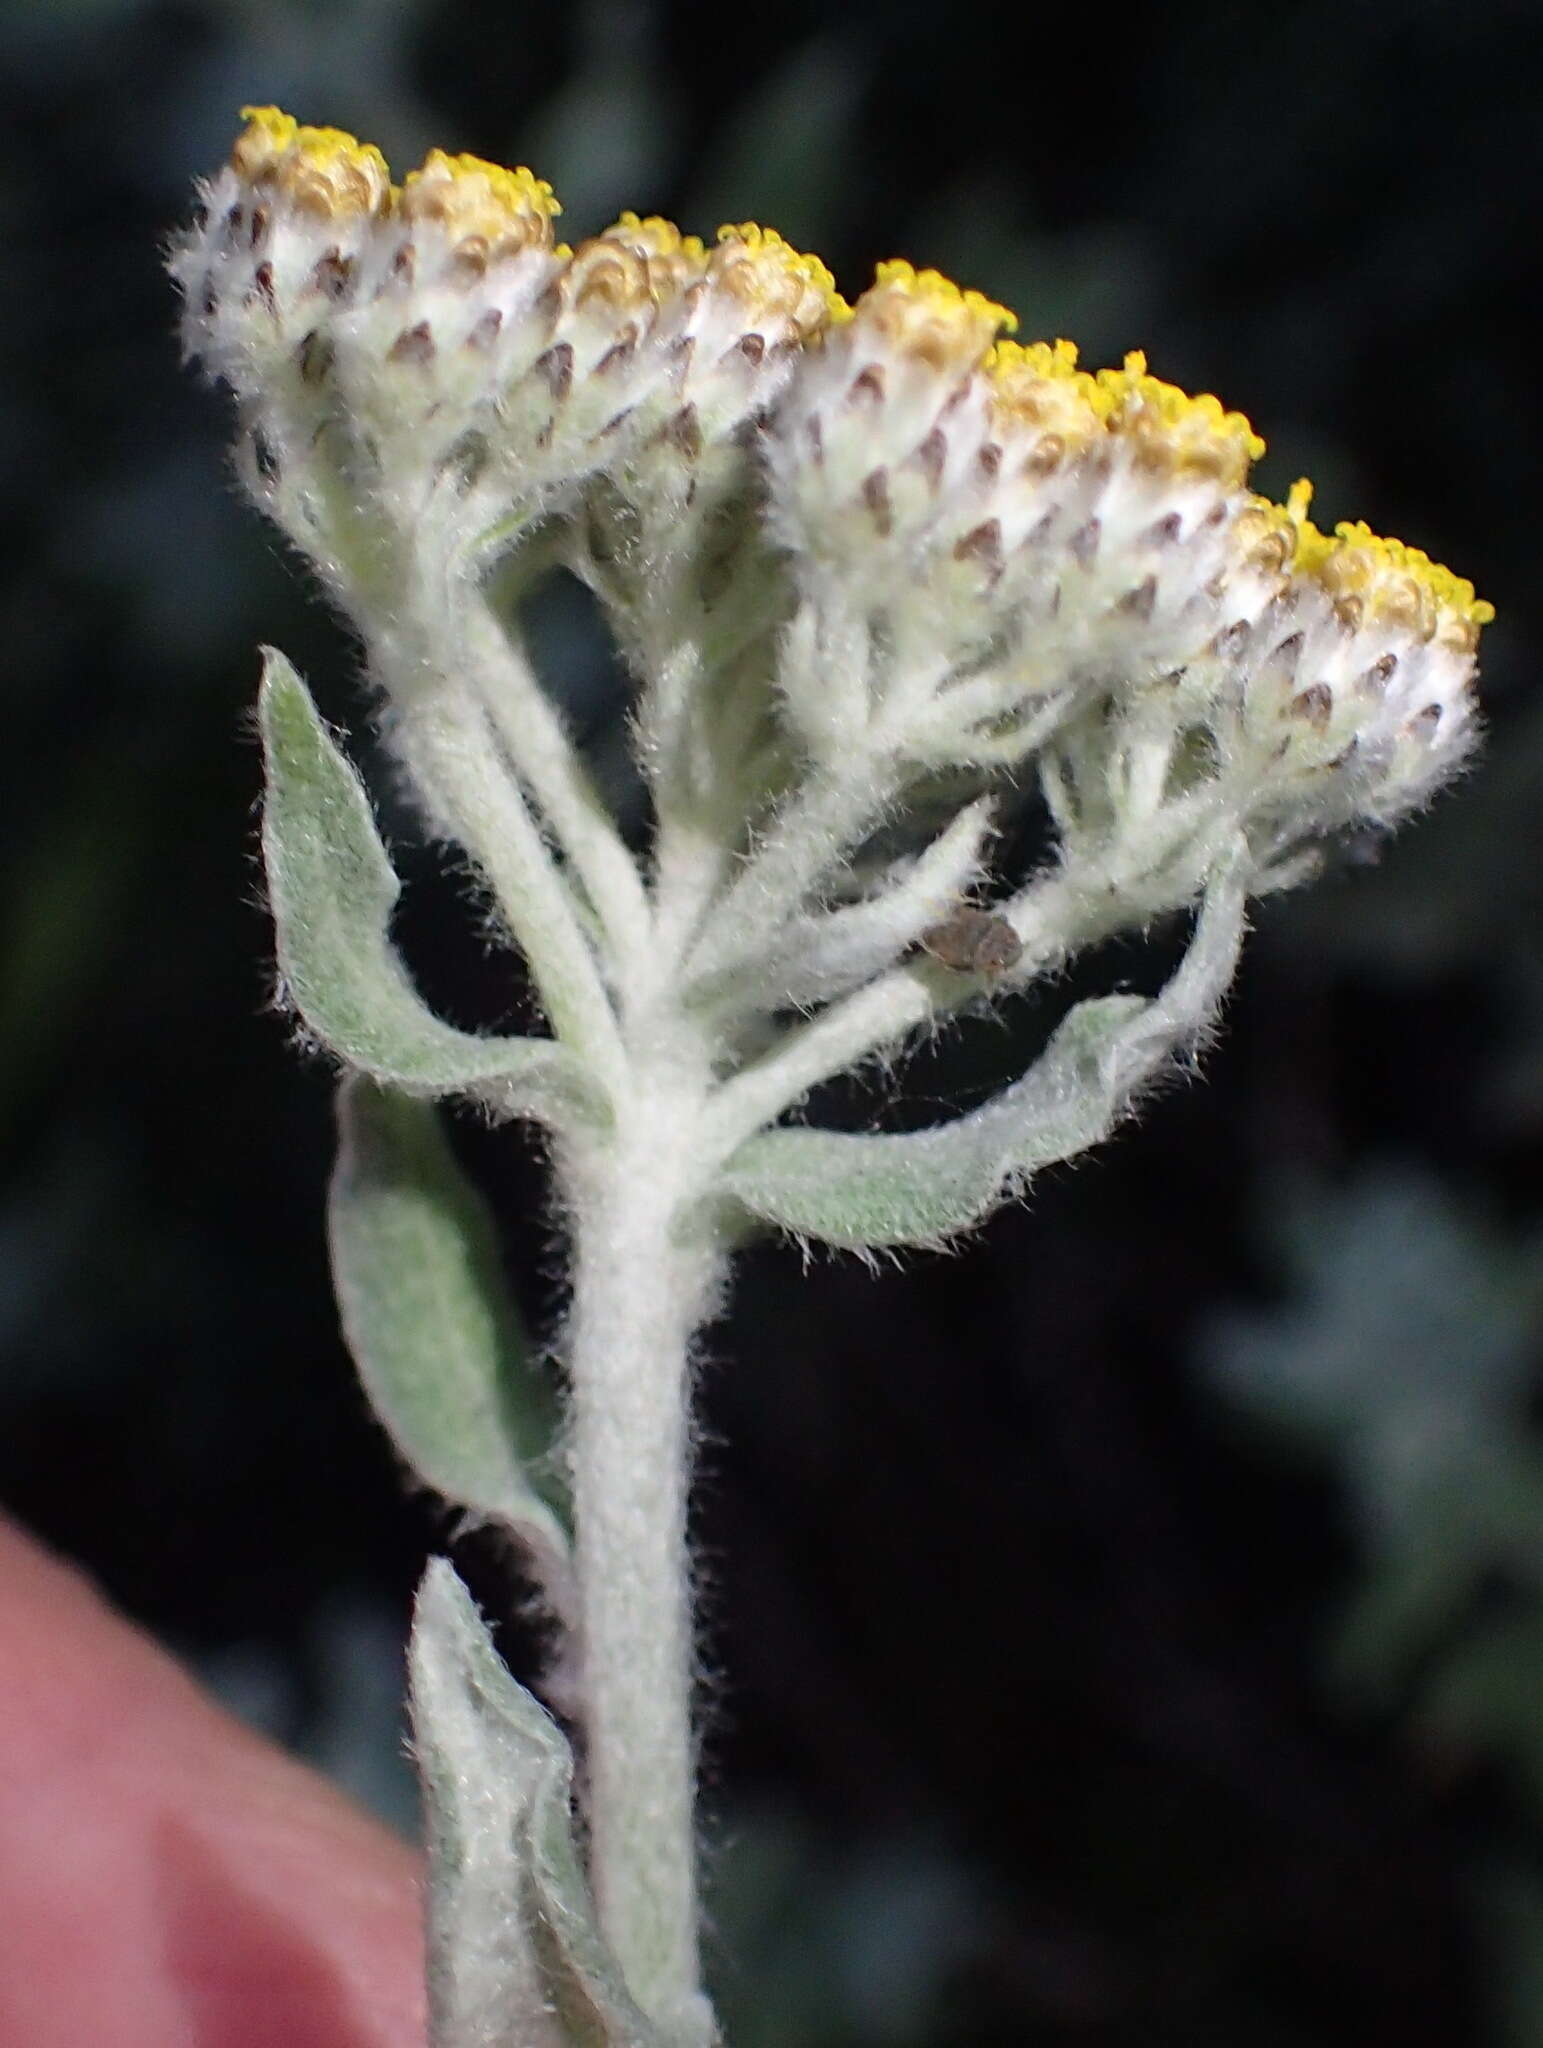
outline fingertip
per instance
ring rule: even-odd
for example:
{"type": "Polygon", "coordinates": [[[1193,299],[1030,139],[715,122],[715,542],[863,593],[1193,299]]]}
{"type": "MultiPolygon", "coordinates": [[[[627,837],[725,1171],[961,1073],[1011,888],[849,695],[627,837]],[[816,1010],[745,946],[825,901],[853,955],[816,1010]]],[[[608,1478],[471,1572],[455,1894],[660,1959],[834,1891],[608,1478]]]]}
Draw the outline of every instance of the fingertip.
{"type": "Polygon", "coordinates": [[[160,1647],[109,1608],[84,1574],[0,1517],[0,1923],[0,2038],[51,2048],[111,2037],[115,2048],[159,2048],[185,2038],[203,2048],[251,2048],[274,2039],[303,2048],[420,2048],[424,2037],[417,1862],[412,1852],[318,1777],[223,1713],[160,1647]]]}

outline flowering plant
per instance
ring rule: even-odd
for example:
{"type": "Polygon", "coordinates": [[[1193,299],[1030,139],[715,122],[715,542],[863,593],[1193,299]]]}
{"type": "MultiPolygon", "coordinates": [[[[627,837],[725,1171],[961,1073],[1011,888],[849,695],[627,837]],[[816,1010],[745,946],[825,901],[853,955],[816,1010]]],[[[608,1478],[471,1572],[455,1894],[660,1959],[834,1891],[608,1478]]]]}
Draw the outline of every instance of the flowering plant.
{"type": "Polygon", "coordinates": [[[693,1336],[719,1303],[734,1246],[762,1225],[855,1251],[950,1241],[1049,1164],[1104,1139],[1149,1082],[1204,1040],[1235,969],[1248,900],[1308,877],[1333,834],[1395,823],[1452,774],[1474,745],[1474,647],[1491,608],[1420,552],[1348,524],[1321,534],[1302,483],[1278,506],[1247,488],[1261,443],[1243,416],[1155,379],[1141,356],[1090,375],[1067,342],[1019,344],[1003,307],[898,261],[848,306],[820,262],[752,224],[725,228],[712,246],[636,214],[573,248],[555,242],[553,193],[531,174],[436,151],[397,188],[378,150],[259,107],[173,254],[188,347],[236,396],[241,475],[357,628],[379,693],[381,730],[431,828],[463,849],[530,972],[551,1036],[486,1038],[451,1028],[422,1002],[388,936],[396,883],[363,787],[290,665],[270,651],[260,697],[269,786],[262,825],[282,992],[304,1033],[344,1068],[330,1234],[343,1321],[368,1391],[410,1465],[446,1497],[526,1543],[561,1645],[551,1689],[581,1741],[583,1844],[574,1839],[566,1738],[506,1673],[451,1567],[429,1568],[411,1647],[414,1729],[431,1830],[431,2009],[435,2048],[569,2042],[704,2044],[715,2037],[698,1967],[688,1501],[693,1336]],[[819,1084],[1026,986],[1109,934],[1193,910],[1192,936],[1165,988],[1077,1002],[1027,1072],[973,1112],[906,1135],[834,1133],[784,1121],[819,1084]],[[458,1176],[431,1103],[452,1096],[545,1126],[572,1246],[559,1454],[511,1419],[510,1376],[526,1375],[479,1200],[458,1176]],[[519,603],[556,570],[577,575],[604,609],[633,686],[629,736],[654,814],[646,861],[630,850],[521,643],[519,603]],[[1024,789],[1043,797],[1053,850],[1026,882],[993,869],[1000,820],[1024,789]]]}

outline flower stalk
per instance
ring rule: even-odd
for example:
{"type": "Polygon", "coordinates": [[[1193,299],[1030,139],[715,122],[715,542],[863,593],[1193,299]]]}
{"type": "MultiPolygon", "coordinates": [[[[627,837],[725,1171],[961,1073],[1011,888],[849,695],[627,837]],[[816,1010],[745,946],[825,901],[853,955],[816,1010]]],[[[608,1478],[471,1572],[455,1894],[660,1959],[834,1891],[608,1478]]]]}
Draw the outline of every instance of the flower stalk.
{"type": "Polygon", "coordinates": [[[1235,970],[1249,899],[1304,880],[1337,833],[1393,825],[1457,772],[1476,744],[1475,645],[1492,612],[1463,578],[1358,524],[1318,530],[1305,483],[1276,505],[1248,488],[1262,443],[1242,415],[1152,377],[1142,354],[1089,374],[1067,341],[1018,343],[1006,308],[899,261],[848,305],[821,263],[750,223],[724,228],[713,246],[634,213],[574,247],[555,241],[556,199],[534,175],[436,151],[398,187],[373,148],[258,108],[173,254],[188,350],[235,393],[242,476],[357,628],[379,693],[379,723],[430,828],[464,849],[529,970],[551,1037],[474,1038],[428,1011],[389,942],[396,882],[364,789],[288,664],[271,655],[261,705],[270,784],[263,830],[282,984],[306,1033],[346,1069],[331,1235],[343,1318],[370,1394],[411,1466],[442,1492],[529,1546],[561,1642],[548,1689],[580,1737],[581,1825],[565,1738],[505,1673],[453,1573],[430,1570],[413,1639],[412,1696],[430,1832],[432,2048],[704,2048],[716,2037],[699,1976],[689,1506],[695,1352],[741,1236],[760,1226],[854,1250],[951,1242],[1050,1163],[1104,1140],[1155,1079],[1206,1041],[1235,970]],[[819,1083],[870,1062],[891,1067],[917,1035],[1003,1000],[1097,940],[1168,916],[1192,919],[1185,957],[1164,989],[1075,1004],[1023,1075],[971,1113],[904,1135],[834,1133],[787,1121],[819,1083]],[[487,1226],[433,1119],[445,1096],[546,1127],[570,1250],[562,1431],[542,1448],[517,1413],[539,1377],[501,1293],[487,1226]],[[629,738],[655,813],[649,857],[636,859],[596,791],[551,684],[526,657],[512,603],[558,568],[594,593],[630,673],[629,738]],[[999,872],[993,848],[1026,789],[1043,798],[1051,843],[1031,874],[999,872]]]}

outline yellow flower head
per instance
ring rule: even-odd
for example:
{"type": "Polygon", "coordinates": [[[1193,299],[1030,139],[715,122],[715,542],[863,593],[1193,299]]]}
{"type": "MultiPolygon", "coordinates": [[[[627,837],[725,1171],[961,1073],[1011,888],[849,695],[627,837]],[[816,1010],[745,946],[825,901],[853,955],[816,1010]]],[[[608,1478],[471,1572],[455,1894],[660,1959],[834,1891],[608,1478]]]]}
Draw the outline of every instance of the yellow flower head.
{"type": "Polygon", "coordinates": [[[1473,584],[1432,559],[1423,551],[1395,539],[1378,537],[1362,522],[1339,522],[1331,536],[1324,533],[1306,516],[1312,495],[1312,485],[1305,478],[1294,485],[1284,509],[1295,531],[1296,547],[1293,568],[1323,585],[1333,599],[1340,622],[1353,631],[1366,624],[1402,629],[1421,642],[1435,640],[1460,652],[1473,652],[1481,629],[1494,619],[1494,605],[1477,597],[1473,584]]]}
{"type": "Polygon", "coordinates": [[[981,365],[1001,333],[1016,330],[1016,316],[975,290],[964,290],[933,269],[917,271],[910,263],[897,259],[879,264],[873,285],[859,298],[853,311],[855,325],[869,335],[881,336],[887,351],[939,371],[965,375],[981,365]]]}
{"type": "Polygon", "coordinates": [[[524,168],[506,169],[465,153],[453,157],[438,148],[430,152],[421,168],[408,174],[400,199],[400,214],[410,222],[431,221],[439,223],[459,252],[489,261],[534,247],[549,249],[553,243],[552,218],[561,210],[550,185],[524,168]]]}
{"type": "Polygon", "coordinates": [[[784,326],[796,340],[805,341],[827,327],[851,319],[851,308],[836,290],[831,273],[818,257],[795,251],[776,231],[750,223],[721,226],[708,265],[712,287],[737,301],[752,322],[784,326]]]}
{"type": "Polygon", "coordinates": [[[613,244],[631,252],[642,264],[648,292],[659,306],[681,295],[705,275],[706,253],[701,237],[685,235],[671,222],[659,216],[642,217],[628,210],[598,238],[601,243],[613,244]]]}
{"type": "MultiPolygon", "coordinates": [[[[1311,597],[1307,609],[1354,661],[1376,633],[1447,677],[1471,674],[1473,646],[1494,612],[1469,584],[1416,549],[1351,523],[1324,534],[1307,518],[1312,487],[1299,483],[1279,506],[1245,488],[1263,443],[1244,415],[1151,376],[1143,353],[1090,375],[1070,341],[1018,343],[1008,309],[932,270],[889,260],[853,306],[842,298],[826,265],[753,222],[724,226],[709,245],[664,219],[630,212],[573,250],[554,245],[552,188],[529,171],[434,149],[397,191],[379,149],[265,106],[248,108],[230,162],[236,208],[222,194],[174,257],[192,343],[245,396],[299,409],[271,439],[308,446],[324,381],[330,406],[355,378],[359,405],[401,411],[408,363],[422,401],[401,441],[415,461],[424,420],[446,432],[467,406],[494,403],[507,473],[574,480],[604,466],[641,475],[651,447],[732,449],[734,429],[752,417],[766,423],[760,455],[784,532],[807,551],[872,576],[875,603],[892,603],[898,552],[913,590],[932,551],[951,603],[1010,608],[1047,589],[1091,609],[1068,633],[1123,635],[1121,658],[1184,667],[1183,638],[1213,611],[1229,647],[1281,596],[1311,597]],[[448,298],[442,266],[415,277],[414,230],[426,245],[443,238],[453,258],[448,298]],[[527,251],[541,260],[482,284],[491,263],[527,251]]],[[[1310,710],[1333,681],[1325,671],[1305,687],[1310,710]]]]}
{"type": "Polygon", "coordinates": [[[1135,350],[1126,356],[1121,370],[1100,370],[1096,380],[1106,404],[1109,430],[1126,437],[1141,464],[1159,472],[1210,477],[1230,488],[1242,484],[1252,462],[1265,452],[1265,444],[1242,413],[1228,410],[1210,393],[1195,396],[1148,374],[1146,354],[1135,350]]]}
{"type": "Polygon", "coordinates": [[[1058,450],[1079,453],[1099,434],[1110,410],[1110,395],[1094,376],[1078,368],[1078,349],[1073,342],[1062,340],[1024,344],[1002,339],[993,347],[984,367],[990,388],[990,415],[994,429],[1006,436],[1026,432],[1054,439],[1058,450]]]}
{"type": "Polygon", "coordinates": [[[652,258],[646,246],[638,246],[609,232],[579,243],[558,283],[564,301],[576,310],[619,321],[630,316],[653,315],[672,282],[672,267],[652,258]]]}
{"type": "Polygon", "coordinates": [[[338,129],[303,126],[273,106],[242,109],[247,125],[232,150],[232,169],[251,187],[275,191],[301,211],[325,220],[378,215],[390,209],[394,196],[386,159],[375,146],[360,144],[354,136],[338,129]]]}

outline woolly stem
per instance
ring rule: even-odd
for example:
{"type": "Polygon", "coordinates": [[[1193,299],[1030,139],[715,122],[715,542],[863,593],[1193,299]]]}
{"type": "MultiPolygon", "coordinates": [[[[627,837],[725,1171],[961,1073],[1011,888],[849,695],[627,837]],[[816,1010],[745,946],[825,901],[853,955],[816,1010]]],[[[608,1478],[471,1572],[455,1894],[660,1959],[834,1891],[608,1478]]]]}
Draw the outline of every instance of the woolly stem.
{"type": "Polygon", "coordinates": [[[690,1215],[701,1174],[696,1133],[707,1086],[706,1070],[661,1037],[638,1047],[614,1132],[606,1144],[569,1152],[561,1165],[574,1233],[573,1292],[566,1346],[570,1388],[570,1451],[579,1596],[592,1881],[600,1923],[636,2000],[676,2044],[707,2042],[712,2024],[699,1988],[691,1711],[693,1651],[686,1521],[690,1471],[690,1354],[693,1334],[713,1306],[724,1260],[708,1226],[690,1215]]]}
{"type": "Polygon", "coordinates": [[[430,808],[435,823],[466,846],[490,885],[509,929],[524,952],[554,1034],[590,1062],[597,1075],[614,1086],[622,1072],[619,1039],[611,1003],[564,879],[547,851],[517,783],[499,761],[482,706],[466,683],[444,680],[398,708],[390,729],[394,747],[430,808]]]}
{"type": "Polygon", "coordinates": [[[642,878],[611,817],[583,769],[556,710],[548,702],[517,639],[492,614],[484,598],[468,598],[460,615],[468,654],[467,671],[477,682],[493,725],[589,898],[620,971],[625,971],[632,949],[647,941],[649,912],[642,878]]]}

